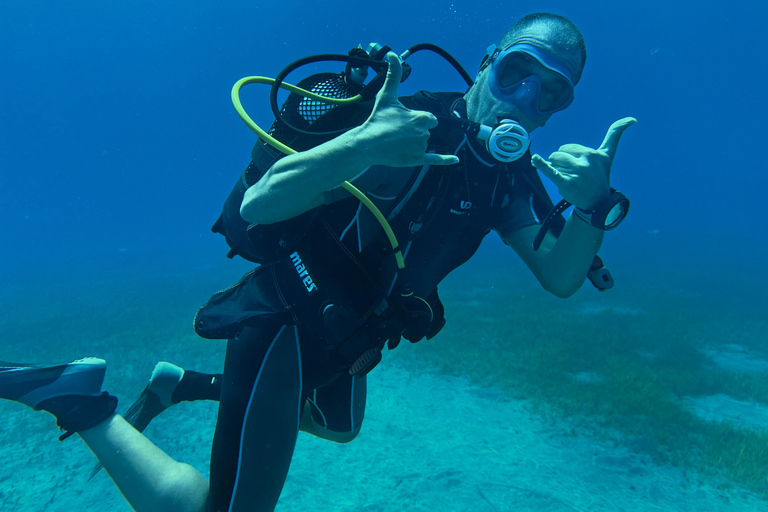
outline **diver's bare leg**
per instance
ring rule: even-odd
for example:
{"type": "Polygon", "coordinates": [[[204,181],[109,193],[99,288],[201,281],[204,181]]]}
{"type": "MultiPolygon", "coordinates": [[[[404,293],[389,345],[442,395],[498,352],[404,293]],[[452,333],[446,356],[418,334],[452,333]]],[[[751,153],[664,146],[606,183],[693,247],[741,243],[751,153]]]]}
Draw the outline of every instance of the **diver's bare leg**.
{"type": "Polygon", "coordinates": [[[90,357],[81,359],[62,365],[32,365],[0,362],[0,398],[24,404],[35,410],[44,410],[56,417],[58,427],[66,432],[61,440],[77,432],[92,451],[103,464],[120,491],[136,512],[174,512],[179,511],[203,512],[207,507],[208,483],[192,466],[176,462],[141,434],[120,416],[114,414],[118,403],[117,398],[101,390],[106,368],[105,360],[90,357]]]}
{"type": "Polygon", "coordinates": [[[202,475],[191,466],[174,460],[135,429],[119,415],[113,415],[94,427],[77,433],[103,465],[125,499],[136,512],[203,512],[207,509],[208,483],[202,475]]]}

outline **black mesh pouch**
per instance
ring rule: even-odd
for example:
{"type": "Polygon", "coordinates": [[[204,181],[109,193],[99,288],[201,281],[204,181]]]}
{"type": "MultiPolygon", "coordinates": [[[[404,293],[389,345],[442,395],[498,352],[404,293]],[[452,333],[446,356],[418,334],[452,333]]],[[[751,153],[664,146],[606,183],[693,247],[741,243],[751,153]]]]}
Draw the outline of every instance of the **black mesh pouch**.
{"type": "MultiPolygon", "coordinates": [[[[221,213],[211,231],[224,235],[230,250],[227,257],[239,256],[255,263],[267,263],[279,257],[287,245],[309,227],[318,213],[313,210],[288,220],[266,225],[251,224],[240,217],[240,207],[246,190],[260,179],[269,168],[284,155],[262,140],[258,140],[252,151],[252,160],[233,188],[225,202],[221,213]]],[[[308,134],[295,131],[290,126],[306,131],[324,132],[349,128],[361,123],[367,118],[372,108],[372,102],[363,102],[341,107],[291,93],[281,107],[281,117],[287,120],[290,125],[278,119],[274,121],[268,133],[277,140],[298,151],[303,151],[327,141],[335,136],[324,133],[308,134]]],[[[297,85],[302,88],[321,95],[336,98],[348,98],[357,94],[357,89],[349,86],[341,74],[333,73],[319,73],[300,81],[297,85]]]]}

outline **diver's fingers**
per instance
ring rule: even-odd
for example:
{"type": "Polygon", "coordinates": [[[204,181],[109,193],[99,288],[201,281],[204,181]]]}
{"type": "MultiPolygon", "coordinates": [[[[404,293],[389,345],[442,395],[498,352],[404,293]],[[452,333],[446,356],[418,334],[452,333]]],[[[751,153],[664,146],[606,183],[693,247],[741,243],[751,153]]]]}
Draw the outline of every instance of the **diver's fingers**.
{"type": "Polygon", "coordinates": [[[636,122],[636,119],[632,117],[626,117],[615,122],[610,126],[606,135],[599,149],[599,151],[605,152],[612,161],[616,153],[619,142],[624,131],[630,126],[636,122]]]}
{"type": "Polygon", "coordinates": [[[558,152],[567,153],[575,157],[579,157],[593,153],[596,151],[592,149],[583,145],[570,143],[561,146],[558,150],[558,152]]]}
{"type": "Polygon", "coordinates": [[[393,52],[388,52],[387,57],[389,64],[385,81],[381,89],[377,94],[376,105],[385,102],[399,101],[398,98],[398,89],[402,75],[402,66],[399,57],[393,52]]]}
{"type": "Polygon", "coordinates": [[[561,151],[557,151],[552,153],[549,157],[549,162],[554,166],[558,168],[573,169],[579,166],[579,158],[569,153],[561,151]]]}
{"type": "Polygon", "coordinates": [[[538,154],[533,154],[531,160],[533,166],[553,182],[557,184],[560,178],[560,174],[550,163],[545,160],[538,154]]]}
{"type": "Polygon", "coordinates": [[[458,156],[452,155],[443,155],[432,153],[425,153],[422,165],[439,165],[444,166],[453,165],[459,163],[459,159],[458,156]]]}

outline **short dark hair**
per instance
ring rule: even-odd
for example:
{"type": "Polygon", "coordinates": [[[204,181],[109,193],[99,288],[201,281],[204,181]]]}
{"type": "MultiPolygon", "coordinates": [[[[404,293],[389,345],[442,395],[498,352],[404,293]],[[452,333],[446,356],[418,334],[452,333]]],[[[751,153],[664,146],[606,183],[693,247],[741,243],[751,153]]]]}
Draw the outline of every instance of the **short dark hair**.
{"type": "Polygon", "coordinates": [[[541,38],[546,40],[556,54],[566,59],[565,63],[573,74],[574,83],[579,82],[587,58],[586,47],[583,36],[574,24],[566,17],[550,13],[534,13],[525,16],[516,22],[501,39],[497,45],[500,50],[506,49],[525,37],[530,35],[534,26],[541,31],[541,38]]]}

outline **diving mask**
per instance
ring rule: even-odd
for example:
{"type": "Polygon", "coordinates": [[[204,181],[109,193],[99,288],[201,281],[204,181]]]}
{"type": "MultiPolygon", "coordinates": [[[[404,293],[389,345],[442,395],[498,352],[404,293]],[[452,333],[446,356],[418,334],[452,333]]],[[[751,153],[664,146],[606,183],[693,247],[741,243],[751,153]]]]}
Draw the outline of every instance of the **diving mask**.
{"type": "Polygon", "coordinates": [[[527,43],[518,43],[502,51],[492,45],[487,49],[491,64],[489,85],[491,93],[499,100],[515,105],[523,115],[534,122],[543,121],[548,116],[569,106],[574,98],[574,86],[571,73],[563,64],[537,47],[527,43]],[[551,72],[543,80],[541,75],[542,67],[551,72]]]}

